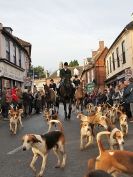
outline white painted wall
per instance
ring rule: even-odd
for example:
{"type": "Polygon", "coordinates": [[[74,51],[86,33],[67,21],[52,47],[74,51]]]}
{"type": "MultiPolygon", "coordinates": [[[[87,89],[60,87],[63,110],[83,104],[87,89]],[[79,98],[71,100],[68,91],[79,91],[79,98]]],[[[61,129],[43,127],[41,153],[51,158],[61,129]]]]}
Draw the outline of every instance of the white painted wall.
{"type": "Polygon", "coordinates": [[[117,42],[112,48],[107,55],[105,59],[106,67],[106,79],[110,78],[120,72],[129,67],[132,67],[133,70],[133,31],[129,30],[131,31],[126,31],[120,38],[117,42]],[[125,41],[125,47],[126,63],[124,64],[122,64],[122,46],[121,48],[122,41],[125,41]],[[115,65],[115,70],[113,70],[113,63],[111,63],[112,68],[112,72],[110,72],[110,56],[112,59],[112,54],[114,51],[115,65]],[[119,51],[120,63],[120,67],[117,67],[116,54],[116,48],[119,47],[119,51]],[[107,60],[109,64],[109,66],[107,66],[107,65],[107,60]],[[109,67],[109,75],[107,71],[108,70],[109,67]]]}

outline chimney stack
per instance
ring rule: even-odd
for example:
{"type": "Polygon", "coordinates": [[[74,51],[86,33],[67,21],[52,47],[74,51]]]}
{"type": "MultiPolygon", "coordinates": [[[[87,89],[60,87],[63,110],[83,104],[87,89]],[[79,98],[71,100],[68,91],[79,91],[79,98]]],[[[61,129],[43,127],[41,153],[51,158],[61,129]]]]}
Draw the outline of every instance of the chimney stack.
{"type": "Polygon", "coordinates": [[[99,41],[99,51],[102,51],[104,48],[104,41],[99,41]]]}
{"type": "Polygon", "coordinates": [[[11,34],[12,34],[13,29],[10,27],[4,27],[5,30],[11,34]]]}

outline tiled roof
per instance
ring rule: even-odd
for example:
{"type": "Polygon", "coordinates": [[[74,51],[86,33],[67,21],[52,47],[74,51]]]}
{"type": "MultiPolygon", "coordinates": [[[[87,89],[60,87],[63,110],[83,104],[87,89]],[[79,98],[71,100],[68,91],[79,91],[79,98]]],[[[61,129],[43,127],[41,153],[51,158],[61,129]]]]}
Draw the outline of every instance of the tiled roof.
{"type": "Polygon", "coordinates": [[[19,38],[14,36],[19,43],[23,46],[25,47],[30,46],[32,45],[30,43],[23,40],[19,38]]]}
{"type": "Polygon", "coordinates": [[[114,45],[125,31],[129,30],[133,30],[133,21],[132,21],[128,24],[127,24],[121,32],[114,41],[110,47],[108,53],[114,45]]]}

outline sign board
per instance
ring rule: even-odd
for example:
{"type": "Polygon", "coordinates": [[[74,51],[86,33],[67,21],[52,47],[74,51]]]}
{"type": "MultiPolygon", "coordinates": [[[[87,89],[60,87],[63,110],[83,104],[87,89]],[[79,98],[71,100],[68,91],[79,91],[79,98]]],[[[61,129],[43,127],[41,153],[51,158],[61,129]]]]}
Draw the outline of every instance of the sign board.
{"type": "Polygon", "coordinates": [[[127,80],[132,77],[133,77],[133,72],[131,68],[127,68],[126,70],[125,68],[125,79],[127,80]]]}
{"type": "Polygon", "coordinates": [[[94,82],[90,82],[92,83],[87,84],[87,92],[92,92],[94,90],[95,86],[94,82]]]}

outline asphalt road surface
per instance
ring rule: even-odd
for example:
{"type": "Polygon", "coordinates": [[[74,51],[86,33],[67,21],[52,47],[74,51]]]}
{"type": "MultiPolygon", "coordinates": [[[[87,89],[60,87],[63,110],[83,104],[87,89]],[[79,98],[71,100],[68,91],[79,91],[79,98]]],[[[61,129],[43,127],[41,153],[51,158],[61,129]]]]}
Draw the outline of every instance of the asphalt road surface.
{"type": "MultiPolygon", "coordinates": [[[[17,133],[17,135],[11,135],[9,131],[9,122],[7,121],[0,120],[0,177],[35,177],[35,175],[32,171],[29,166],[32,158],[32,154],[31,150],[24,152],[21,148],[22,142],[21,140],[23,135],[27,133],[31,133],[40,134],[47,132],[48,127],[46,123],[43,118],[42,113],[37,115],[33,115],[29,118],[24,118],[23,120],[24,128],[20,129],[17,133]]],[[[60,111],[60,118],[63,122],[63,127],[64,125],[66,140],[66,145],[67,161],[65,169],[58,169],[54,168],[57,162],[56,158],[52,151],[49,153],[46,167],[44,175],[46,177],[82,177],[86,174],[87,170],[87,163],[88,159],[97,155],[98,155],[98,150],[96,142],[87,149],[81,152],[79,147],[80,133],[80,123],[76,116],[74,112],[70,121],[64,121],[63,113],[61,108],[60,111]]],[[[133,151],[133,123],[130,123],[129,129],[129,133],[128,137],[125,141],[125,149],[133,151]]],[[[39,158],[36,163],[37,170],[39,171],[41,163],[42,158],[39,158]]]]}

